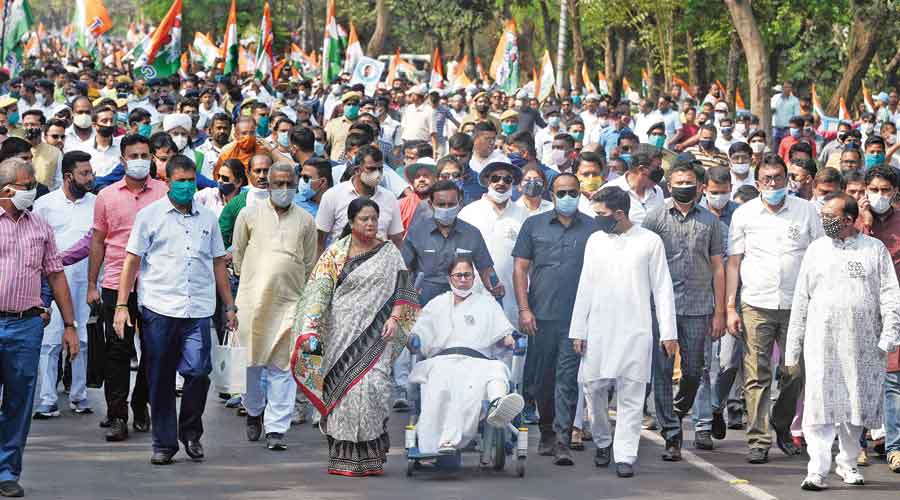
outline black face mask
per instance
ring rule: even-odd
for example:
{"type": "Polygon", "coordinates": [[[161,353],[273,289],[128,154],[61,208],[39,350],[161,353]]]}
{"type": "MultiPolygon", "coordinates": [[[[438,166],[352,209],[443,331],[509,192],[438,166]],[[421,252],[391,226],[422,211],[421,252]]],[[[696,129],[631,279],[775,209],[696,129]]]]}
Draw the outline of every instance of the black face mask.
{"type": "Polygon", "coordinates": [[[115,126],[97,126],[97,132],[100,136],[105,137],[111,137],[114,133],[116,129],[115,126]]]}
{"type": "Polygon", "coordinates": [[[595,218],[597,224],[600,230],[610,234],[615,228],[617,224],[614,215],[601,215],[597,214],[595,218]]]}
{"type": "Polygon", "coordinates": [[[684,203],[685,204],[693,202],[696,198],[697,192],[697,188],[696,184],[691,186],[686,186],[670,187],[672,198],[680,203],[684,203]]]}
{"type": "Polygon", "coordinates": [[[222,183],[218,186],[220,191],[223,196],[228,196],[235,191],[236,187],[234,183],[222,183]]]}
{"type": "Polygon", "coordinates": [[[701,149],[706,150],[712,150],[714,146],[714,140],[708,139],[701,139],[703,140],[699,140],[699,145],[701,149]]]}
{"type": "Polygon", "coordinates": [[[41,128],[25,128],[24,131],[26,140],[33,141],[41,136],[41,128]]]}
{"type": "Polygon", "coordinates": [[[648,176],[653,182],[658,184],[662,179],[664,175],[664,170],[660,168],[656,169],[651,170],[648,176]]]}

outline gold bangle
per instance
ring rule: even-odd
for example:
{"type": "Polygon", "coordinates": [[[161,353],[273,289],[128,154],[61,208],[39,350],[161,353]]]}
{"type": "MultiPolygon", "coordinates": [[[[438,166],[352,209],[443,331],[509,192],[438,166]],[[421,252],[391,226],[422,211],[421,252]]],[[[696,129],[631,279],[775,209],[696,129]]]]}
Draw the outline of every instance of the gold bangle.
{"type": "Polygon", "coordinates": [[[114,307],[117,309],[122,308],[126,308],[126,310],[129,306],[126,304],[118,304],[114,307]]]}

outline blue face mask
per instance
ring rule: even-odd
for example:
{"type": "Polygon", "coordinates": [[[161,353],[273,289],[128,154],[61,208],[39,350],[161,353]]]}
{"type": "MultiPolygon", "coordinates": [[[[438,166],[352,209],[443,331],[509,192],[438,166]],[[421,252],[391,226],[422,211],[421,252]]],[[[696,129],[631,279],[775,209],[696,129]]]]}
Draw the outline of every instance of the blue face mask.
{"type": "Polygon", "coordinates": [[[517,123],[502,123],[501,127],[503,134],[509,136],[515,133],[517,129],[517,123]]]}
{"type": "Polygon", "coordinates": [[[149,124],[141,124],[138,128],[138,134],[144,137],[149,138],[152,132],[152,126],[149,124]]]}
{"type": "Polygon", "coordinates": [[[174,204],[184,206],[190,204],[196,192],[196,181],[174,181],[170,183],[169,196],[174,204]]]}
{"type": "Polygon", "coordinates": [[[621,153],[620,152],[619,157],[627,166],[630,166],[631,164],[632,155],[629,153],[621,153]]]}
{"type": "Polygon", "coordinates": [[[518,168],[522,168],[527,164],[527,160],[517,153],[512,153],[507,155],[512,165],[518,168]]]}
{"type": "Polygon", "coordinates": [[[324,157],[325,153],[325,144],[321,142],[317,141],[314,144],[314,151],[315,155],[320,157],[324,157]]]}
{"type": "Polygon", "coordinates": [[[315,197],[317,193],[311,186],[311,182],[306,181],[301,179],[298,184],[298,197],[304,201],[307,201],[315,197]]]}
{"type": "Polygon", "coordinates": [[[566,216],[570,216],[575,213],[578,207],[579,197],[562,196],[564,197],[556,197],[555,207],[556,211],[561,215],[566,216]]]}
{"type": "Polygon", "coordinates": [[[359,115],[359,111],[360,105],[346,105],[344,108],[344,115],[347,119],[351,120],[355,120],[359,115]]]}
{"type": "Polygon", "coordinates": [[[649,143],[655,147],[657,148],[661,148],[664,146],[665,140],[665,136],[661,135],[653,135],[649,137],[649,143]]]}
{"type": "Polygon", "coordinates": [[[290,146],[289,132],[279,132],[277,136],[277,143],[282,147],[286,148],[290,146]]]}
{"type": "Polygon", "coordinates": [[[580,106],[582,102],[582,97],[579,95],[574,95],[576,96],[572,96],[571,98],[573,105],[578,106],[580,106]]]}
{"type": "Polygon", "coordinates": [[[434,218],[436,222],[445,227],[453,224],[460,210],[458,203],[455,207],[447,208],[434,207],[434,218]]]}
{"type": "Polygon", "coordinates": [[[583,131],[581,132],[574,132],[570,133],[570,134],[576,142],[580,142],[583,141],[584,137],[584,133],[583,131]]]}
{"type": "Polygon", "coordinates": [[[266,137],[269,133],[269,116],[261,116],[258,121],[256,131],[256,135],[259,137],[266,137]]]}
{"type": "Polygon", "coordinates": [[[779,189],[761,191],[760,195],[765,202],[770,205],[780,205],[784,200],[787,193],[787,188],[781,188],[779,189]]]}
{"type": "Polygon", "coordinates": [[[875,167],[884,163],[885,159],[885,153],[876,153],[872,154],[865,154],[865,169],[867,170],[875,167]]]}
{"type": "Polygon", "coordinates": [[[128,118],[128,114],[124,112],[117,112],[116,117],[116,118],[118,122],[123,124],[127,124],[128,118]]]}
{"type": "Polygon", "coordinates": [[[8,116],[8,121],[9,125],[14,126],[19,122],[20,116],[18,111],[14,111],[16,112],[9,113],[8,116]]]}

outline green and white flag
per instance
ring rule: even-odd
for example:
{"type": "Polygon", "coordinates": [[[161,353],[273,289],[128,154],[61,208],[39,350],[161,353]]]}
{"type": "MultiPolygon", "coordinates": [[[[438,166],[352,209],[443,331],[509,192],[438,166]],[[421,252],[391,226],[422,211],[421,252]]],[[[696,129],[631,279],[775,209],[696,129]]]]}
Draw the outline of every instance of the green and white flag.
{"type": "Polygon", "coordinates": [[[222,57],[224,62],[223,75],[229,75],[239,69],[239,51],[236,16],[236,0],[232,0],[226,26],[222,57]]]}
{"type": "Polygon", "coordinates": [[[147,37],[135,47],[131,54],[135,61],[134,70],[135,77],[147,79],[156,78],[165,78],[177,73],[180,68],[181,44],[181,26],[182,0],[174,0],[166,16],[152,34],[147,37]]]}
{"type": "Polygon", "coordinates": [[[339,75],[342,69],[341,63],[343,51],[343,46],[341,42],[341,30],[337,24],[334,14],[335,10],[334,0],[329,0],[327,14],[323,46],[323,54],[321,68],[321,79],[323,85],[329,85],[333,79],[339,75]]]}
{"type": "Polygon", "coordinates": [[[0,7],[0,16],[6,16],[6,24],[2,36],[2,43],[3,55],[2,66],[9,69],[11,76],[15,76],[20,70],[23,57],[23,46],[34,23],[32,13],[27,0],[10,0],[2,5],[9,10],[5,12],[0,7]]]}
{"type": "Polygon", "coordinates": [[[269,3],[265,2],[264,11],[260,27],[255,64],[255,77],[264,83],[271,82],[272,78],[274,63],[272,48],[273,41],[272,24],[270,13],[269,3]]]}

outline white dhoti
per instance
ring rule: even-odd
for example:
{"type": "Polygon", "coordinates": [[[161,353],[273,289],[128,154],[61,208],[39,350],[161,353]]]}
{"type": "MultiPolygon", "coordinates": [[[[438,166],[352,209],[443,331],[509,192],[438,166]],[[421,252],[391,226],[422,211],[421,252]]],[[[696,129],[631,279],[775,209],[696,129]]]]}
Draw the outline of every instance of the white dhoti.
{"type": "Polygon", "coordinates": [[[824,477],[828,476],[832,461],[832,445],[837,434],[839,444],[839,453],[834,459],[837,465],[845,469],[857,468],[857,458],[860,452],[860,445],[859,440],[863,427],[844,423],[846,424],[803,425],[803,434],[807,444],[807,452],[810,458],[808,465],[808,474],[818,474],[824,477]]]}
{"type": "Polygon", "coordinates": [[[591,427],[594,442],[599,449],[613,445],[613,458],[616,463],[634,464],[637,459],[646,383],[620,377],[616,379],[599,379],[583,383],[586,402],[592,418],[591,427]],[[617,404],[616,432],[613,439],[609,424],[608,407],[609,391],[615,389],[617,404]]]}
{"type": "Polygon", "coordinates": [[[437,356],[417,363],[410,374],[410,382],[421,384],[421,413],[416,428],[418,439],[418,446],[421,453],[436,453],[441,446],[448,445],[458,448],[476,436],[482,409],[482,402],[487,396],[486,387],[492,380],[508,384],[510,376],[509,370],[503,362],[453,354],[437,356]]]}

